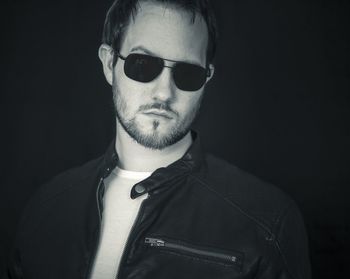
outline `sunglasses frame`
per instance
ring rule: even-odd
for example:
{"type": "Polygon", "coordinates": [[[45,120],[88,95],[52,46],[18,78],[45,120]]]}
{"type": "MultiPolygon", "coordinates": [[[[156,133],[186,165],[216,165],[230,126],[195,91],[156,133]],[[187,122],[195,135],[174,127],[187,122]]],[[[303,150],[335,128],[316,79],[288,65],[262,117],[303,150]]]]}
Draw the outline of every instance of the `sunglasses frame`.
{"type": "MultiPolygon", "coordinates": [[[[134,55],[132,54],[141,55],[152,57],[163,61],[163,68],[175,68],[178,63],[194,65],[195,66],[200,67],[206,71],[206,76],[207,78],[211,76],[211,71],[209,67],[208,66],[205,68],[199,65],[198,65],[191,63],[173,60],[150,55],[149,54],[137,53],[131,53],[126,56],[126,57],[122,55],[117,51],[115,52],[118,57],[124,61],[128,58],[129,55],[134,55]],[[164,61],[166,61],[174,63],[175,64],[170,66],[166,65],[165,65],[164,61]]],[[[160,75],[162,71],[155,77],[156,78],[160,75]]],[[[205,81],[201,87],[206,83],[205,81]]],[[[192,91],[190,90],[183,90],[185,91],[192,91]]],[[[192,90],[195,91],[197,90],[192,90]]],[[[151,82],[150,80],[149,82],[151,82]]],[[[182,90],[184,89],[180,89],[182,90]]],[[[124,70],[125,72],[125,69],[124,70]]]]}

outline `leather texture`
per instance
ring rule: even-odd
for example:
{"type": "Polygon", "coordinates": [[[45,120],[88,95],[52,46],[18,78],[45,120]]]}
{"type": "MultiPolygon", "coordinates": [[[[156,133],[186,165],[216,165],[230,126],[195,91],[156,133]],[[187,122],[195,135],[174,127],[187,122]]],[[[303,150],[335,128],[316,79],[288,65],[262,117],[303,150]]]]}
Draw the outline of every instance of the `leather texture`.
{"type": "MultiPolygon", "coordinates": [[[[273,279],[311,279],[307,238],[301,214],[294,202],[277,188],[211,155],[206,155],[202,152],[198,136],[193,134],[196,139],[184,157],[165,168],[158,169],[148,178],[140,183],[150,195],[143,202],[125,248],[117,278],[122,279],[173,279],[177,278],[224,279],[246,279],[250,278],[273,279]],[[164,241],[165,245],[150,245],[145,239],[156,239],[164,241]]],[[[82,166],[68,171],[56,177],[41,188],[31,200],[23,214],[5,278],[45,279],[50,278],[89,278],[99,236],[101,219],[103,208],[103,178],[107,177],[116,165],[118,160],[113,141],[105,155],[82,166]]],[[[136,184],[131,191],[131,199],[141,194],[135,190],[136,184]]]]}

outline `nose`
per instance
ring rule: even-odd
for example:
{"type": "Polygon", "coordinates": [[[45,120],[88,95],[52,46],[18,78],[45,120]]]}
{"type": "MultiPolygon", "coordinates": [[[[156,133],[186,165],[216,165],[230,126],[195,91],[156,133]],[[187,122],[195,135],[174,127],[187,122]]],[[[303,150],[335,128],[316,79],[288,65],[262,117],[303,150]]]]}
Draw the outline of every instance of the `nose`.
{"type": "Polygon", "coordinates": [[[152,97],[153,99],[158,101],[165,102],[169,101],[175,98],[175,93],[176,87],[173,80],[172,75],[172,69],[167,67],[164,67],[161,73],[154,81],[155,85],[152,92],[152,97]]]}

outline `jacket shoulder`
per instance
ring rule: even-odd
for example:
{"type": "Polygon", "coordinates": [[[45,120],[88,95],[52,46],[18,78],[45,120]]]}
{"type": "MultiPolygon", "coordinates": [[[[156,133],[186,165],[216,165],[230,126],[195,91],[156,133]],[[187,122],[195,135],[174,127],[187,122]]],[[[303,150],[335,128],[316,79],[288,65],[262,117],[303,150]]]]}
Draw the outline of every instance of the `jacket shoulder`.
{"type": "MultiPolygon", "coordinates": [[[[286,273],[295,278],[311,278],[310,264],[308,257],[308,246],[307,235],[304,224],[303,218],[297,205],[290,197],[277,187],[227,162],[212,155],[208,154],[206,157],[206,165],[205,169],[197,178],[205,189],[212,194],[216,195],[221,202],[218,206],[225,204],[226,209],[228,204],[233,211],[241,217],[240,220],[246,220],[243,227],[245,231],[250,223],[254,226],[249,228],[257,228],[257,232],[261,232],[266,243],[272,243],[267,247],[273,247],[276,253],[272,252],[269,257],[269,261],[265,262],[261,271],[261,276],[271,278],[272,265],[277,270],[281,270],[283,265],[286,273]]],[[[235,219],[230,225],[237,226],[239,220],[235,219]]]]}
{"type": "Polygon", "coordinates": [[[23,210],[20,222],[20,229],[27,227],[32,227],[35,219],[39,216],[43,216],[43,212],[47,212],[49,208],[53,208],[59,205],[64,206],[66,201],[60,202],[61,199],[67,199],[71,190],[73,196],[75,197],[84,198],[83,195],[87,195],[89,191],[89,185],[94,185],[91,178],[97,174],[97,170],[103,157],[100,157],[87,162],[84,164],[67,170],[57,175],[41,186],[33,193],[23,210]],[[86,183],[83,183],[85,179],[86,183]]]}
{"type": "Polygon", "coordinates": [[[65,171],[55,176],[46,183],[39,187],[37,191],[32,198],[40,197],[45,199],[57,195],[71,187],[78,185],[80,181],[84,180],[92,174],[97,172],[97,170],[103,157],[98,157],[83,164],[79,166],[74,167],[65,171]]]}
{"type": "Polygon", "coordinates": [[[199,179],[210,191],[218,196],[226,202],[231,204],[231,206],[240,211],[248,217],[265,226],[271,229],[282,215],[291,208],[297,209],[295,202],[286,194],[283,191],[272,184],[261,179],[249,173],[230,163],[211,154],[206,154],[206,163],[207,167],[205,173],[202,174],[199,179]]]}

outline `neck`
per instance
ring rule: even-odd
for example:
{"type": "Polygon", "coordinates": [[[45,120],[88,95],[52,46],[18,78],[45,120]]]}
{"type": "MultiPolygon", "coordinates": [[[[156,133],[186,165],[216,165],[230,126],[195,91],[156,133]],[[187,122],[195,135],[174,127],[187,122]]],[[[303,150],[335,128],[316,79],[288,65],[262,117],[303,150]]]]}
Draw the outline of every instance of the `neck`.
{"type": "Polygon", "coordinates": [[[191,132],[187,132],[186,136],[176,143],[161,150],[156,150],[144,147],[131,138],[117,120],[116,145],[116,149],[119,159],[118,166],[123,169],[133,171],[137,171],[152,172],[161,167],[166,167],[183,156],[192,143],[191,132]]]}

